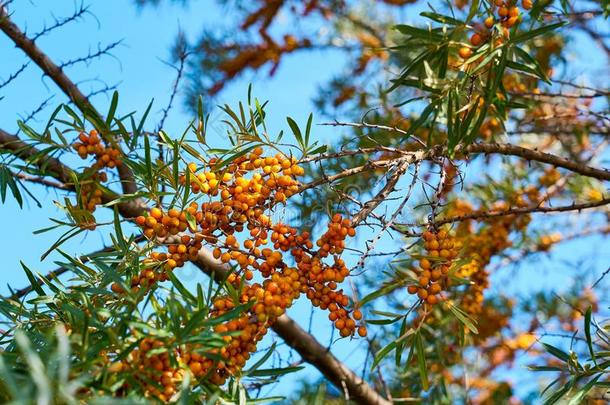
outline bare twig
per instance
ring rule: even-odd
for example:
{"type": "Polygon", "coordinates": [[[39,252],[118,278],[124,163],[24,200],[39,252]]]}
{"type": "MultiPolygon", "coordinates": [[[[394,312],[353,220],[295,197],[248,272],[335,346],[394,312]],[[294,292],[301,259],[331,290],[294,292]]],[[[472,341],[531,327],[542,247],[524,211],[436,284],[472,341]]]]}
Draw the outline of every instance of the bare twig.
{"type": "Polygon", "coordinates": [[[61,19],[55,18],[53,24],[47,27],[46,25],[41,31],[35,34],[31,37],[32,41],[36,41],[39,38],[67,24],[80,18],[88,12],[89,6],[85,6],[82,2],[79,7],[75,10],[73,14],[68,17],[62,18],[61,19]]]}
{"type": "Polygon", "coordinates": [[[0,85],[0,89],[6,86],[14,80],[28,67],[30,62],[28,61],[27,61],[18,69],[13,73],[9,75],[9,77],[3,81],[0,85]]]}
{"type": "MultiPolygon", "coordinates": [[[[74,83],[66,76],[61,67],[56,64],[37,46],[35,42],[28,38],[10,18],[5,9],[0,8],[0,30],[4,32],[15,44],[19,48],[35,63],[40,67],[42,71],[52,79],[56,84],[70,99],[79,109],[95,115],[99,118],[100,122],[104,122],[101,115],[94,107],[87,98],[74,83]]],[[[118,170],[124,194],[133,194],[138,190],[132,173],[127,165],[119,165],[118,170]]]]}

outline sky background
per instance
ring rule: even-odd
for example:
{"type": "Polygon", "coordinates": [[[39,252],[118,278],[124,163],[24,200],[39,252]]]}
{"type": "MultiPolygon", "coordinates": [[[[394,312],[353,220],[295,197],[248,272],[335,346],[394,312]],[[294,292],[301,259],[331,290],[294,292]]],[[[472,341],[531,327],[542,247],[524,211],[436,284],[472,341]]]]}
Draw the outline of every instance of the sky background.
{"type": "MultiPolygon", "coordinates": [[[[146,7],[139,9],[130,2],[91,1],[88,13],[76,23],[70,24],[39,39],[38,44],[54,61],[60,62],[79,57],[117,40],[124,40],[110,55],[68,67],[65,72],[87,93],[117,83],[120,94],[119,112],[137,111],[140,115],[154,98],[149,124],[153,128],[167,103],[176,72],[162,61],[170,61],[170,49],[180,29],[190,39],[196,39],[202,27],[230,23],[231,15],[211,1],[194,1],[185,6],[163,3],[158,8],[146,7]]],[[[270,100],[267,123],[272,134],[286,128],[285,117],[289,115],[303,125],[314,107],[311,100],[317,93],[317,88],[343,69],[346,55],[331,51],[313,51],[284,58],[275,76],[269,80],[264,69],[255,75],[248,75],[228,86],[214,103],[235,105],[239,100],[245,100],[248,83],[252,82],[255,96],[262,100],[270,100]]],[[[56,231],[34,236],[31,231],[49,226],[49,216],[62,218],[52,201],[60,199],[56,192],[32,186],[43,207],[39,209],[30,199],[22,211],[9,196],[7,203],[0,206],[0,215],[4,230],[0,235],[2,246],[2,275],[0,279],[0,295],[8,292],[7,283],[18,289],[28,284],[20,265],[21,260],[32,269],[44,273],[57,267],[58,254],[54,252],[41,263],[40,256],[60,235],[56,231]]],[[[602,273],[610,262],[610,250],[605,240],[595,238],[569,244],[565,252],[499,276],[492,288],[517,290],[522,294],[540,289],[544,283],[562,286],[573,276],[574,253],[587,259],[582,265],[583,273],[590,270],[590,278],[602,273]],[[503,283],[507,279],[512,279],[513,283],[503,283]]],[[[48,116],[58,104],[67,101],[50,79],[43,76],[37,66],[31,64],[13,83],[0,91],[0,126],[11,134],[18,131],[16,120],[27,115],[46,98],[54,95],[43,113],[30,123],[35,129],[44,127],[48,116]]],[[[32,35],[53,22],[53,15],[59,18],[70,15],[81,3],[69,1],[37,1],[15,0],[13,4],[15,22],[32,35]]],[[[604,62],[582,58],[593,47],[574,32],[574,49],[580,49],[582,54],[574,52],[568,61],[574,78],[584,74],[599,78],[599,72],[604,72],[604,62]]],[[[0,83],[26,61],[23,55],[4,35],[0,35],[0,83]]],[[[107,241],[103,231],[74,238],[62,246],[64,251],[76,255],[94,251],[107,241]]],[[[165,123],[165,131],[174,137],[180,135],[192,117],[178,99],[165,123]]],[[[364,353],[345,340],[333,345],[333,352],[359,373],[362,369],[364,353]]],[[[305,372],[288,377],[285,384],[274,387],[272,395],[291,394],[296,380],[317,378],[317,371],[309,369],[305,372]]],[[[325,315],[317,311],[312,324],[313,332],[324,345],[329,342],[331,329],[325,315]]],[[[316,125],[313,136],[322,143],[333,143],[346,131],[316,125]]],[[[310,305],[303,300],[288,312],[305,327],[309,327],[310,305]]],[[[194,282],[203,279],[193,268],[185,268],[180,271],[182,279],[194,282]]],[[[98,95],[92,101],[102,111],[106,111],[110,96],[98,95]]],[[[400,15],[402,24],[416,21],[416,13],[407,12],[400,15]]],[[[102,222],[108,215],[99,209],[96,213],[102,222]]],[[[392,250],[385,239],[379,250],[392,250]]],[[[573,232],[583,225],[575,221],[573,232]]],[[[281,19],[284,24],[291,24],[286,18],[281,19]]],[[[327,120],[316,116],[315,122],[327,120]]],[[[219,117],[213,114],[213,121],[219,117]]]]}

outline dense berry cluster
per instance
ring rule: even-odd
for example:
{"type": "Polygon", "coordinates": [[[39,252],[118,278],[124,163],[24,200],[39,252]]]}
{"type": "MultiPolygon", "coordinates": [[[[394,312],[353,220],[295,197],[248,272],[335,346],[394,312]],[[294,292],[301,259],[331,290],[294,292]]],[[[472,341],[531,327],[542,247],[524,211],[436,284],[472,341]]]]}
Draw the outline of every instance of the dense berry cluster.
{"type": "MultiPolygon", "coordinates": [[[[207,200],[199,204],[193,202],[182,210],[153,208],[146,215],[135,218],[136,223],[143,229],[144,235],[154,243],[161,241],[168,245],[166,253],[152,252],[142,263],[142,272],[131,277],[129,284],[132,290],[146,289],[158,282],[167,280],[170,272],[190,260],[195,260],[204,244],[211,248],[214,258],[233,266],[235,271],[229,274],[227,280],[239,294],[237,298],[231,294],[218,296],[213,303],[211,317],[220,317],[243,303],[246,309],[236,319],[216,325],[215,331],[223,336],[225,345],[214,354],[223,361],[205,361],[189,367],[195,376],[204,378],[215,384],[223,384],[229,376],[238,374],[270,327],[301,294],[305,294],[314,305],[329,311],[329,317],[341,336],[366,335],[366,327],[361,323],[362,313],[350,303],[350,299],[338,286],[350,273],[341,257],[346,239],[355,235],[355,230],[348,219],[336,213],[318,241],[312,241],[309,232],[300,233],[292,226],[271,220],[271,209],[299,191],[299,184],[296,178],[305,172],[294,158],[279,154],[264,158],[262,148],[256,148],[252,152],[239,157],[227,164],[212,159],[200,167],[191,162],[179,179],[182,184],[190,187],[192,193],[207,195],[207,200]],[[289,266],[287,259],[295,264],[289,266]]],[[[124,292],[120,285],[114,283],[112,290],[120,295],[124,292]]],[[[185,350],[182,358],[190,354],[185,350]]]]}
{"type": "MultiPolygon", "coordinates": [[[[468,59],[472,56],[473,52],[472,48],[477,48],[488,42],[494,37],[493,33],[494,27],[498,27],[498,34],[494,43],[497,47],[504,42],[504,38],[509,38],[509,29],[519,23],[521,18],[520,8],[516,6],[515,1],[509,0],[496,0],[491,3],[493,3],[493,9],[497,16],[491,15],[485,19],[483,24],[479,24],[475,25],[476,32],[471,35],[469,41],[471,46],[467,46],[461,47],[458,51],[459,56],[463,59],[468,59]]],[[[522,5],[524,9],[528,10],[532,8],[532,0],[523,0],[522,5]]]]}
{"type": "Polygon", "coordinates": [[[418,277],[418,283],[409,286],[407,291],[411,294],[417,294],[417,296],[428,304],[433,305],[439,302],[441,298],[441,292],[447,288],[447,276],[454,260],[457,256],[459,249],[459,244],[455,242],[454,238],[446,230],[442,229],[438,231],[434,230],[424,232],[423,237],[424,241],[424,245],[427,255],[419,261],[419,266],[415,271],[418,277]]]}
{"type": "MultiPolygon", "coordinates": [[[[79,206],[90,212],[94,212],[97,206],[101,204],[103,192],[99,185],[107,180],[107,173],[102,170],[107,168],[112,169],[122,165],[120,150],[112,147],[105,146],[101,138],[96,130],[91,130],[88,134],[84,132],[80,133],[77,140],[72,144],[73,148],[83,160],[91,156],[95,157],[95,161],[92,166],[84,171],[80,183],[79,206]]],[[[80,226],[90,229],[95,229],[95,223],[84,223],[80,226]]]]}
{"type": "Polygon", "coordinates": [[[101,139],[96,130],[92,130],[88,133],[82,132],[79,134],[78,141],[74,142],[72,146],[83,160],[90,156],[95,156],[96,160],[94,167],[101,170],[103,167],[114,168],[121,165],[120,152],[119,150],[110,146],[108,147],[103,144],[101,139]]]}

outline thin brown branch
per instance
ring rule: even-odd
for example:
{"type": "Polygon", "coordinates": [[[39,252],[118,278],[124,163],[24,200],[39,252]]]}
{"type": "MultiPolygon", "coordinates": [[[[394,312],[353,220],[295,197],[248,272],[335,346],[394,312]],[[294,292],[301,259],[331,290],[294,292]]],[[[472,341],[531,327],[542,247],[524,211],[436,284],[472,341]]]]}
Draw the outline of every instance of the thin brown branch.
{"type": "Polygon", "coordinates": [[[323,123],[318,125],[331,126],[342,126],[373,129],[381,130],[399,133],[406,135],[414,140],[423,147],[427,147],[426,143],[413,134],[399,128],[383,125],[373,124],[363,121],[359,123],[349,122],[345,122],[333,121],[335,122],[323,123]]]}
{"type": "Polygon", "coordinates": [[[353,226],[356,226],[363,220],[378,206],[387,199],[390,194],[394,191],[396,185],[402,176],[407,170],[410,164],[409,160],[404,160],[403,162],[399,163],[397,169],[392,173],[388,173],[389,177],[384,187],[370,200],[365,203],[360,211],[353,216],[351,221],[353,226]]]}
{"type": "MultiPolygon", "coordinates": [[[[610,180],[610,170],[606,169],[600,169],[575,162],[571,160],[534,149],[530,149],[510,144],[488,143],[476,143],[469,145],[460,145],[455,150],[456,154],[463,153],[461,154],[478,153],[507,155],[520,157],[527,160],[550,164],[557,167],[561,167],[579,174],[603,180],[610,180]]],[[[365,124],[334,122],[332,123],[325,123],[320,125],[339,126],[372,127],[395,132],[405,135],[409,133],[399,128],[382,126],[376,126],[372,124],[365,124]]],[[[448,152],[447,148],[442,146],[437,146],[425,152],[419,151],[414,153],[425,153],[422,159],[430,160],[435,158],[447,156],[448,152]]]]}
{"type": "Polygon", "coordinates": [[[477,212],[469,214],[438,219],[434,222],[437,224],[443,224],[459,222],[467,220],[483,220],[491,218],[518,214],[541,213],[567,212],[572,211],[579,211],[587,209],[602,207],[610,204],[610,199],[603,199],[599,201],[579,204],[573,203],[569,205],[554,207],[546,207],[538,206],[534,207],[510,208],[502,211],[490,212],[477,212]]]}
{"type": "Polygon", "coordinates": [[[31,176],[24,173],[10,173],[15,177],[21,180],[45,186],[46,187],[53,188],[61,190],[73,191],[73,188],[63,183],[47,179],[43,177],[39,176],[31,176]]]}

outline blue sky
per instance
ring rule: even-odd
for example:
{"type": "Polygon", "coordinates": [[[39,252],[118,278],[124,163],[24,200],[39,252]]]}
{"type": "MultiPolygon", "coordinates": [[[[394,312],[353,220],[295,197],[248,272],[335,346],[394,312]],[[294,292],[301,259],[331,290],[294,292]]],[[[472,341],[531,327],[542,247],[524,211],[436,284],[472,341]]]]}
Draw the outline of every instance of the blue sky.
{"type": "MultiPolygon", "coordinates": [[[[169,50],[180,28],[188,38],[195,39],[203,26],[215,26],[216,22],[230,17],[213,1],[193,2],[187,6],[165,4],[159,7],[138,9],[126,1],[117,12],[116,2],[91,2],[90,12],[77,23],[68,25],[40,39],[39,46],[57,62],[69,60],[86,54],[117,40],[124,40],[112,53],[114,57],[104,56],[89,63],[68,67],[66,72],[87,93],[105,86],[119,83],[120,99],[119,112],[143,111],[154,98],[151,125],[161,116],[160,111],[167,103],[175,72],[161,60],[169,60],[169,50]]],[[[268,124],[272,133],[286,128],[285,117],[289,115],[302,124],[313,109],[311,101],[319,86],[343,68],[344,56],[338,52],[320,51],[285,58],[273,79],[266,78],[266,70],[239,80],[224,90],[216,102],[234,105],[237,101],[245,99],[248,83],[254,82],[254,93],[260,100],[271,100],[268,110],[268,124]]],[[[60,234],[56,233],[33,235],[31,231],[49,226],[48,216],[60,217],[52,201],[59,199],[56,192],[34,187],[43,205],[42,210],[32,204],[21,211],[10,197],[7,204],[0,206],[0,214],[5,230],[0,238],[3,244],[3,274],[0,285],[0,293],[7,293],[6,283],[18,288],[27,284],[19,263],[22,259],[29,267],[43,273],[56,267],[57,254],[52,254],[41,263],[39,257],[60,234]]],[[[56,105],[67,100],[49,79],[44,77],[36,66],[32,65],[7,88],[1,90],[0,111],[0,127],[10,132],[17,131],[16,119],[27,115],[45,98],[55,95],[45,112],[39,115],[40,121],[30,123],[34,128],[42,126],[56,105]]],[[[513,283],[511,287],[523,292],[523,288],[540,288],[540,282],[567,280],[573,273],[564,274],[564,263],[572,258],[571,251],[595,258],[589,264],[597,275],[602,271],[610,253],[601,251],[602,239],[590,243],[572,243],[570,251],[550,261],[521,269],[517,276],[524,282],[513,283]],[[527,272],[545,273],[545,277],[534,280],[527,272]]],[[[31,35],[52,22],[52,14],[60,18],[71,14],[78,4],[71,1],[34,2],[16,0],[14,21],[31,35]]],[[[21,65],[26,60],[5,36],[0,34],[0,82],[21,65]]],[[[103,232],[75,238],[63,246],[64,251],[77,255],[97,250],[105,240],[103,232]]],[[[177,101],[165,125],[166,132],[178,136],[192,117],[177,101]]],[[[351,343],[341,342],[333,346],[333,352],[360,372],[363,360],[363,351],[354,351],[351,343]]],[[[579,58],[575,52],[569,61],[575,74],[603,72],[603,62],[579,58]]],[[[318,310],[312,330],[324,345],[330,340],[330,325],[318,310]]],[[[332,143],[344,132],[328,127],[315,127],[314,137],[324,143],[332,143]]],[[[306,327],[310,311],[308,304],[302,302],[290,311],[306,327]]],[[[108,96],[100,95],[92,100],[104,112],[109,102],[108,96]]],[[[191,269],[182,269],[183,278],[189,280],[202,279],[191,269]]],[[[275,389],[274,394],[291,393],[293,384],[285,384],[275,389]]],[[[576,34],[576,45],[586,51],[592,47],[576,34]]],[[[414,15],[405,14],[403,22],[414,21],[414,15]]],[[[303,378],[303,373],[289,378],[288,382],[303,378]]],[[[500,274],[499,280],[516,276],[500,274]]],[[[305,375],[309,377],[317,375],[310,370],[305,375]]],[[[108,216],[98,211],[102,221],[108,216]]],[[[504,288],[504,284],[500,283],[493,288],[504,288]]]]}

